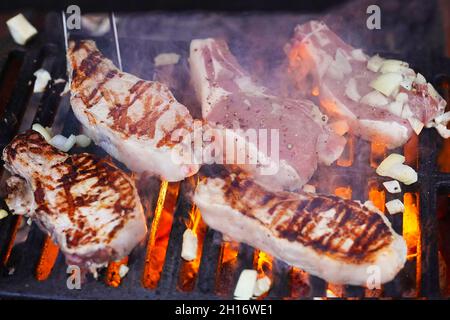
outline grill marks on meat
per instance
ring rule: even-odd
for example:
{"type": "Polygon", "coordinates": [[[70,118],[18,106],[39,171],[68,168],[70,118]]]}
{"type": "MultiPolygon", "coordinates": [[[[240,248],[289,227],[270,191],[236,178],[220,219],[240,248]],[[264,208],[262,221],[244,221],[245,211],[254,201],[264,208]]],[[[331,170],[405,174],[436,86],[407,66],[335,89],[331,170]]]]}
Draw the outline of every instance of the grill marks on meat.
{"type": "Polygon", "coordinates": [[[104,57],[97,48],[93,41],[81,41],[77,43],[71,43],[68,54],[68,58],[72,72],[71,93],[71,102],[74,113],[81,122],[90,136],[111,155],[127,165],[131,170],[141,173],[155,174],[168,181],[178,181],[198,172],[198,165],[184,164],[173,159],[174,147],[190,143],[190,139],[179,141],[171,136],[189,136],[193,130],[193,120],[185,106],[177,102],[173,95],[166,86],[158,82],[142,80],[130,74],[122,72],[115,67],[112,62],[104,57]]]}
{"type": "Polygon", "coordinates": [[[191,42],[189,59],[191,70],[191,75],[198,98],[201,102],[203,118],[211,124],[234,132],[235,139],[244,141],[245,148],[256,148],[260,155],[271,164],[278,161],[269,152],[269,148],[264,152],[260,146],[248,141],[244,134],[232,129],[238,128],[244,130],[251,129],[255,130],[264,129],[268,130],[268,145],[272,145],[272,138],[269,130],[274,129],[279,131],[279,141],[275,141],[279,146],[279,163],[275,164],[279,169],[276,174],[268,175],[260,174],[260,170],[250,166],[246,167],[260,183],[280,189],[297,189],[309,180],[316,169],[318,161],[330,164],[339,157],[345,144],[345,139],[336,135],[329,130],[325,123],[324,116],[314,104],[307,100],[296,100],[283,98],[270,94],[266,88],[253,81],[248,73],[244,71],[230,51],[225,42],[213,39],[198,39],[191,42]]]}
{"type": "MultiPolygon", "coordinates": [[[[396,148],[406,143],[413,133],[411,125],[406,118],[402,118],[398,111],[392,113],[388,105],[375,107],[351,98],[345,93],[350,81],[354,81],[356,85],[354,89],[362,97],[374,90],[369,84],[381,74],[367,70],[367,63],[368,57],[359,50],[352,47],[345,42],[322,22],[318,21],[311,21],[296,27],[292,41],[285,47],[289,60],[288,74],[301,92],[308,95],[314,90],[318,91],[322,108],[329,116],[346,120],[354,133],[367,140],[383,143],[390,148],[396,148]]],[[[402,87],[398,90],[407,95],[409,99],[406,103],[409,107],[413,117],[426,124],[445,111],[445,100],[439,97],[435,99],[430,96],[427,84],[419,84],[413,83],[412,91],[402,87]]],[[[414,71],[410,68],[407,72],[409,76],[415,77],[414,71]]],[[[394,97],[386,97],[389,103],[395,101],[394,97]]]]}
{"type": "Polygon", "coordinates": [[[244,242],[272,254],[288,263],[303,269],[330,282],[364,285],[367,279],[367,266],[376,265],[380,267],[383,282],[390,281],[402,267],[406,259],[406,247],[403,239],[393,231],[387,219],[379,212],[372,211],[355,201],[347,200],[334,196],[281,192],[271,192],[250,180],[242,173],[219,178],[203,178],[196,190],[194,200],[199,207],[205,221],[213,228],[238,241],[244,242]]]}
{"type": "Polygon", "coordinates": [[[62,249],[67,259],[88,268],[96,264],[103,264],[120,258],[128,254],[142,240],[146,233],[146,222],[134,182],[130,177],[114,165],[111,160],[84,153],[70,156],[50,146],[38,132],[28,131],[19,135],[3,150],[3,158],[7,169],[14,175],[8,180],[9,192],[7,204],[17,214],[25,214],[32,218],[45,232],[49,233],[62,249]],[[21,210],[22,204],[31,202],[28,213],[21,210]],[[29,194],[32,201],[26,199],[29,194]]]}

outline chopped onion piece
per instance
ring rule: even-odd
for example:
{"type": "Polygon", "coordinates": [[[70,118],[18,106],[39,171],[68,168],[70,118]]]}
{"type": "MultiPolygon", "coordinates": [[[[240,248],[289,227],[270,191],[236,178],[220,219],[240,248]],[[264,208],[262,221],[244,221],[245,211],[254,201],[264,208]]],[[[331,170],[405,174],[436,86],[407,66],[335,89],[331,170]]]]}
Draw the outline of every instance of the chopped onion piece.
{"type": "Polygon", "coordinates": [[[57,84],[64,83],[67,81],[65,79],[59,78],[55,80],[54,79],[54,84],[57,84]]]}
{"type": "Polygon", "coordinates": [[[64,152],[68,152],[73,146],[76,142],[76,138],[74,135],[70,135],[69,139],[61,135],[56,135],[48,142],[56,148],[64,152]]]}
{"type": "Polygon", "coordinates": [[[253,294],[253,296],[258,297],[264,294],[270,290],[271,285],[271,281],[269,277],[265,276],[264,277],[257,280],[255,286],[253,294]]]}
{"type": "Polygon", "coordinates": [[[391,180],[393,181],[389,181],[383,182],[383,184],[386,189],[389,193],[399,193],[401,192],[401,188],[399,182],[395,180],[391,180]]]}
{"type": "Polygon", "coordinates": [[[123,264],[121,264],[119,268],[119,273],[118,271],[120,278],[124,278],[127,274],[129,270],[129,267],[127,265],[123,264]]]}
{"type": "Polygon", "coordinates": [[[0,209],[0,220],[6,218],[8,216],[8,212],[6,210],[2,209],[0,209]]]}
{"type": "Polygon", "coordinates": [[[336,80],[343,80],[344,76],[342,69],[340,69],[333,61],[328,67],[326,73],[332,78],[336,80]]]}
{"type": "Polygon", "coordinates": [[[421,121],[414,117],[409,117],[408,120],[411,126],[417,135],[419,135],[422,130],[424,126],[424,125],[421,121]]]}
{"type": "Polygon", "coordinates": [[[425,84],[427,83],[425,78],[422,74],[418,73],[417,73],[415,81],[418,84],[425,84]]]}
{"type": "Polygon", "coordinates": [[[370,92],[363,97],[361,98],[360,103],[369,105],[375,107],[381,107],[386,105],[390,102],[389,101],[383,94],[375,90],[370,92]]]}
{"type": "Polygon", "coordinates": [[[23,45],[32,37],[37,34],[36,28],[27,20],[23,14],[19,14],[9,19],[6,23],[11,35],[16,43],[23,45]]]}
{"type": "Polygon", "coordinates": [[[368,60],[367,67],[368,69],[374,72],[378,72],[384,60],[385,59],[381,58],[378,54],[373,56],[368,60]]]}
{"type": "Polygon", "coordinates": [[[84,148],[88,147],[90,145],[91,141],[91,140],[88,136],[81,134],[76,136],[76,144],[81,147],[84,148]]]}
{"type": "Polygon", "coordinates": [[[355,60],[363,62],[367,61],[368,58],[366,54],[365,55],[362,49],[353,49],[351,53],[352,56],[355,60]]]}
{"type": "Polygon", "coordinates": [[[68,82],[67,81],[63,90],[60,94],[60,96],[63,96],[69,92],[70,92],[70,83],[68,82]]]}
{"type": "Polygon", "coordinates": [[[375,79],[370,83],[370,86],[376,90],[382,93],[386,96],[390,96],[399,86],[401,82],[403,79],[402,75],[398,73],[391,73],[393,72],[389,73],[382,74],[375,79]]]}
{"type": "Polygon", "coordinates": [[[448,111],[436,117],[434,120],[436,123],[446,125],[450,120],[450,111],[448,111]]]}
{"type": "Polygon", "coordinates": [[[240,300],[249,300],[253,295],[253,293],[255,288],[257,277],[257,271],[249,269],[246,269],[241,272],[240,276],[235,289],[234,294],[235,299],[240,300]]]}
{"type": "Polygon", "coordinates": [[[350,78],[346,86],[345,93],[348,98],[358,103],[361,98],[361,96],[359,93],[357,88],[357,84],[354,78],[350,78]]]}
{"type": "Polygon", "coordinates": [[[394,214],[398,213],[403,212],[405,208],[403,203],[398,199],[394,199],[386,203],[385,205],[387,209],[390,214],[394,214]]]}
{"type": "Polygon", "coordinates": [[[156,67],[166,65],[173,65],[178,63],[181,56],[175,53],[161,53],[154,58],[154,63],[156,67]]]}
{"type": "Polygon", "coordinates": [[[51,139],[51,135],[49,133],[41,124],[36,123],[32,125],[32,130],[33,130],[41,134],[48,143],[51,139]]]}
{"type": "Polygon", "coordinates": [[[408,100],[408,96],[405,92],[401,92],[397,94],[395,98],[395,101],[399,102],[403,104],[407,102],[408,100]]]}
{"type": "Polygon", "coordinates": [[[309,184],[305,184],[303,187],[303,191],[307,193],[315,193],[316,191],[316,190],[315,186],[309,184]]]}
{"type": "Polygon", "coordinates": [[[412,88],[412,83],[414,82],[415,78],[416,77],[404,77],[402,81],[400,82],[400,86],[408,90],[411,90],[412,88]]]}
{"type": "Polygon", "coordinates": [[[183,234],[183,239],[181,257],[186,260],[190,261],[194,260],[197,256],[198,240],[196,234],[190,229],[186,229],[184,233],[183,234]]]}
{"type": "Polygon", "coordinates": [[[394,153],[392,153],[382,161],[376,170],[376,173],[382,176],[386,176],[388,171],[389,173],[390,168],[397,164],[403,164],[405,161],[405,157],[402,155],[394,153]]]}
{"type": "Polygon", "coordinates": [[[44,69],[40,69],[33,73],[36,78],[34,85],[33,92],[36,93],[44,92],[45,89],[48,83],[51,79],[51,77],[48,71],[44,69]]]}

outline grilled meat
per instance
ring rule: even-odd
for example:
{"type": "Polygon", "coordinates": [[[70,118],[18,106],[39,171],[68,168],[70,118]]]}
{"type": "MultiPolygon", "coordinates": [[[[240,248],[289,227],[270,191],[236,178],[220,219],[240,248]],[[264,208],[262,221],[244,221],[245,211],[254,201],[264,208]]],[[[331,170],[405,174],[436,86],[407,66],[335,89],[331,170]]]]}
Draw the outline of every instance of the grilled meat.
{"type": "Polygon", "coordinates": [[[178,103],[167,87],[159,82],[145,81],[117,69],[110,60],[106,59],[100,52],[93,41],[81,41],[77,43],[71,42],[68,54],[72,76],[71,87],[71,103],[73,111],[84,127],[88,135],[99,145],[112,156],[125,164],[132,170],[138,173],[154,174],[168,181],[178,181],[196,173],[200,166],[193,161],[186,164],[180,152],[190,147],[191,139],[185,139],[193,131],[193,120],[186,107],[178,103]]]}
{"type": "Polygon", "coordinates": [[[419,134],[422,127],[444,112],[446,102],[422,76],[416,74],[405,62],[389,60],[383,66],[381,60],[368,63],[369,57],[363,53],[361,49],[355,49],[346,43],[322,22],[318,21],[311,21],[295,27],[295,33],[291,41],[286,48],[289,59],[289,73],[299,89],[304,93],[318,92],[322,108],[329,116],[347,121],[350,128],[356,134],[367,140],[383,143],[390,148],[395,148],[405,144],[414,132],[419,134]],[[400,86],[391,93],[389,89],[383,89],[383,93],[376,91],[370,84],[383,74],[384,79],[380,81],[389,86],[391,82],[401,81],[400,86]]]}
{"type": "MultiPolygon", "coordinates": [[[[257,181],[263,185],[278,189],[297,189],[307,182],[316,170],[318,162],[330,164],[338,158],[342,152],[345,144],[345,139],[331,132],[326,125],[326,118],[314,104],[307,100],[297,100],[281,98],[272,94],[264,87],[254,82],[249,75],[238,63],[225,42],[213,39],[204,39],[191,41],[189,61],[191,69],[191,74],[198,98],[201,102],[202,108],[202,117],[212,125],[221,128],[226,128],[225,135],[231,136],[228,141],[238,141],[243,147],[237,152],[248,152],[253,149],[258,156],[257,165],[249,165],[251,161],[237,164],[252,174],[257,181]],[[260,144],[250,141],[246,135],[247,129],[252,130],[264,129],[269,130],[273,129],[279,132],[278,141],[269,134],[267,140],[269,147],[264,150],[260,144]],[[265,166],[277,169],[271,174],[262,173],[261,168],[265,166]],[[272,145],[279,145],[278,149],[269,151],[272,145]]],[[[224,149],[224,158],[228,157],[224,149]]]]}
{"type": "Polygon", "coordinates": [[[246,243],[271,254],[278,258],[311,274],[337,284],[366,285],[370,271],[368,267],[375,266],[379,268],[380,282],[384,283],[392,280],[403,266],[406,259],[406,244],[402,237],[393,230],[388,220],[381,212],[368,208],[357,202],[333,196],[283,192],[271,192],[255,183],[242,173],[225,174],[203,178],[197,187],[193,198],[199,208],[203,218],[210,227],[237,241],[246,243]]]}
{"type": "Polygon", "coordinates": [[[17,136],[13,140],[3,151],[5,166],[13,175],[7,182],[9,194],[6,200],[9,207],[14,213],[28,216],[59,245],[66,258],[67,263],[81,266],[84,270],[88,269],[94,272],[95,268],[128,255],[133,248],[143,239],[147,231],[144,213],[133,179],[117,167],[109,160],[85,153],[73,155],[66,154],[49,145],[40,134],[34,131],[28,131],[17,136]]]}

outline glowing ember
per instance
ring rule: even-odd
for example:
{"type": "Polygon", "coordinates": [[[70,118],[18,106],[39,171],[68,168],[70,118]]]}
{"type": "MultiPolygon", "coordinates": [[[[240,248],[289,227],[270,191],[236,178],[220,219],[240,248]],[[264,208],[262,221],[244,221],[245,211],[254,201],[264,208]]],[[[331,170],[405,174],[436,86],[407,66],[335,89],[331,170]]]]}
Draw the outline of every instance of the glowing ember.
{"type": "Polygon", "coordinates": [[[317,95],[318,97],[320,92],[318,87],[316,86],[315,86],[312,91],[311,93],[312,95],[317,97],[317,95]]]}
{"type": "Polygon", "coordinates": [[[386,150],[387,150],[385,145],[380,143],[372,142],[371,144],[370,163],[371,167],[376,168],[377,168],[382,161],[383,161],[386,156],[386,150]]]}
{"type": "Polygon", "coordinates": [[[55,263],[58,256],[59,251],[59,247],[52,241],[51,237],[47,236],[45,240],[36,270],[36,279],[40,281],[47,280],[50,275],[55,263]]]}
{"type": "Polygon", "coordinates": [[[153,289],[157,287],[164,264],[169,237],[172,226],[174,211],[178,195],[180,183],[169,183],[166,181],[162,181],[159,194],[151,227],[148,243],[144,270],[142,282],[144,287],[153,289]]]}
{"type": "Polygon", "coordinates": [[[369,182],[369,200],[373,202],[373,203],[377,208],[383,212],[384,212],[385,208],[385,196],[386,198],[385,192],[378,184],[376,181],[373,181],[369,182]]]}
{"type": "Polygon", "coordinates": [[[128,263],[128,257],[126,257],[122,259],[122,260],[109,263],[106,274],[105,281],[106,284],[112,287],[118,287],[120,284],[122,279],[120,275],[120,269],[122,265],[127,265],[128,263]]]}

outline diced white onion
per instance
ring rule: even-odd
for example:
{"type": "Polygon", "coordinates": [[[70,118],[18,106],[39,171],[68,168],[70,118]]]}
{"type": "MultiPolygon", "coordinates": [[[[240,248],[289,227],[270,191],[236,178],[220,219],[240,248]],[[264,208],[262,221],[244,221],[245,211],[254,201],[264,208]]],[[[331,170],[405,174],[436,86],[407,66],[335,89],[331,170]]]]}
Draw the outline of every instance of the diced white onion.
{"type": "Polygon", "coordinates": [[[265,276],[264,277],[257,280],[255,286],[253,294],[253,296],[258,297],[264,294],[270,290],[271,285],[271,281],[269,277],[265,276]]]}
{"type": "Polygon", "coordinates": [[[394,73],[390,72],[392,73],[385,73],[380,75],[370,83],[370,86],[376,90],[382,93],[386,96],[390,96],[394,91],[398,89],[399,86],[403,79],[402,75],[398,73],[394,73]]]}
{"type": "Polygon", "coordinates": [[[384,73],[391,73],[389,72],[399,73],[403,72],[409,66],[408,63],[398,60],[392,59],[388,59],[384,61],[383,62],[380,68],[379,72],[384,73]]]}
{"type": "Polygon", "coordinates": [[[339,68],[339,66],[332,62],[328,67],[326,71],[327,75],[329,75],[332,79],[339,80],[343,80],[344,76],[344,74],[341,68],[339,68]]]}
{"type": "Polygon", "coordinates": [[[424,125],[421,121],[414,117],[409,117],[408,120],[411,126],[417,135],[419,135],[422,130],[424,126],[424,125]]]}
{"type": "Polygon", "coordinates": [[[389,181],[383,182],[383,184],[386,189],[389,193],[399,193],[401,192],[401,188],[399,182],[395,180],[391,180],[393,181],[389,181]]]}
{"type": "Polygon", "coordinates": [[[408,96],[405,92],[401,92],[397,94],[395,98],[395,101],[399,102],[403,104],[407,102],[408,100],[408,96]]]}
{"type": "Polygon", "coordinates": [[[235,289],[234,294],[234,298],[238,300],[249,300],[253,295],[254,290],[255,288],[257,277],[257,271],[249,269],[246,269],[241,272],[240,276],[235,289]]]}
{"type": "Polygon", "coordinates": [[[394,214],[402,212],[404,212],[404,205],[399,199],[395,199],[390,201],[385,204],[386,208],[390,214],[394,214]]]}
{"type": "Polygon", "coordinates": [[[358,103],[361,98],[361,96],[359,93],[357,88],[357,84],[354,78],[350,78],[346,86],[345,93],[348,98],[358,103]]]}
{"type": "Polygon", "coordinates": [[[402,112],[403,108],[403,103],[396,101],[394,101],[389,104],[388,109],[391,113],[396,115],[400,117],[401,117],[402,112]]]}
{"type": "Polygon", "coordinates": [[[370,92],[361,98],[360,103],[369,105],[375,107],[381,107],[386,105],[390,102],[389,101],[383,94],[375,90],[370,92]]]}
{"type": "Polygon", "coordinates": [[[6,210],[2,209],[0,209],[0,220],[6,218],[8,216],[8,212],[6,210]]]}
{"type": "Polygon", "coordinates": [[[394,165],[399,164],[403,164],[405,161],[405,157],[402,155],[396,153],[392,153],[382,161],[378,167],[377,166],[376,173],[379,175],[383,176],[387,175],[387,174],[394,165]]]}
{"type": "Polygon", "coordinates": [[[91,142],[91,140],[88,136],[81,134],[76,136],[76,144],[81,147],[84,148],[89,146],[91,142]]]}
{"type": "Polygon", "coordinates": [[[383,58],[382,58],[378,55],[374,55],[368,60],[367,67],[370,70],[374,72],[378,72],[381,67],[384,60],[383,58]]]}
{"type": "Polygon", "coordinates": [[[450,111],[448,111],[436,117],[434,120],[436,123],[446,125],[450,120],[450,111]]]}
{"type": "Polygon", "coordinates": [[[448,139],[450,136],[450,131],[445,125],[441,124],[437,124],[435,127],[438,132],[444,139],[448,139]]]}
{"type": "Polygon", "coordinates": [[[404,77],[400,83],[400,86],[408,90],[411,90],[412,88],[412,83],[414,82],[415,78],[416,77],[406,77],[408,76],[404,77]]]}
{"type": "Polygon", "coordinates": [[[418,73],[417,73],[415,81],[418,84],[425,84],[427,83],[425,78],[422,74],[418,73]]]}
{"type": "Polygon", "coordinates": [[[367,61],[368,58],[366,54],[365,55],[362,49],[353,49],[351,53],[352,56],[355,60],[363,62],[367,61]]]}
{"type": "Polygon", "coordinates": [[[19,14],[9,19],[6,23],[11,35],[16,43],[23,45],[32,37],[37,34],[37,29],[21,14],[19,14]]]}
{"type": "Polygon", "coordinates": [[[124,278],[128,272],[129,271],[129,267],[127,265],[123,264],[121,264],[119,268],[119,273],[118,271],[120,278],[124,278]]]}
{"type": "Polygon", "coordinates": [[[64,152],[68,152],[74,145],[76,142],[76,138],[74,135],[70,135],[69,139],[61,135],[56,135],[48,142],[56,148],[64,152]]]}
{"type": "Polygon", "coordinates": [[[66,82],[65,86],[62,92],[61,92],[60,96],[63,96],[69,92],[70,92],[70,83],[68,82],[66,82]]]}
{"type": "Polygon", "coordinates": [[[195,259],[197,255],[198,241],[196,234],[190,229],[186,229],[184,233],[183,234],[183,239],[181,257],[187,261],[191,261],[195,259]]]}
{"type": "Polygon", "coordinates": [[[54,84],[57,84],[64,83],[67,81],[65,79],[59,78],[55,80],[54,79],[54,84]]]}
{"type": "Polygon", "coordinates": [[[316,190],[315,186],[309,184],[305,184],[303,187],[303,191],[307,193],[315,193],[316,191],[316,190]]]}
{"type": "Polygon", "coordinates": [[[436,100],[440,100],[441,98],[441,97],[437,91],[435,89],[430,83],[427,83],[428,92],[432,98],[436,100]]]}
{"type": "Polygon", "coordinates": [[[166,65],[170,65],[177,64],[179,61],[180,57],[181,56],[175,53],[161,53],[154,58],[154,63],[156,67],[166,65]]]}
{"type": "Polygon", "coordinates": [[[38,123],[36,123],[32,125],[32,130],[33,130],[41,134],[48,143],[51,139],[51,136],[47,130],[40,124],[38,123]]]}
{"type": "Polygon", "coordinates": [[[392,153],[386,158],[382,161],[376,170],[376,173],[381,176],[387,176],[397,180],[407,185],[413,184],[413,183],[417,182],[418,176],[416,171],[408,165],[404,165],[405,157],[399,154],[392,153]]]}
{"type": "Polygon", "coordinates": [[[51,79],[51,77],[48,71],[44,69],[40,69],[33,73],[36,78],[34,85],[33,92],[35,93],[39,93],[44,91],[48,83],[51,79]]]}

